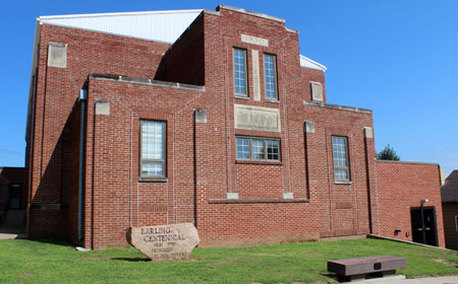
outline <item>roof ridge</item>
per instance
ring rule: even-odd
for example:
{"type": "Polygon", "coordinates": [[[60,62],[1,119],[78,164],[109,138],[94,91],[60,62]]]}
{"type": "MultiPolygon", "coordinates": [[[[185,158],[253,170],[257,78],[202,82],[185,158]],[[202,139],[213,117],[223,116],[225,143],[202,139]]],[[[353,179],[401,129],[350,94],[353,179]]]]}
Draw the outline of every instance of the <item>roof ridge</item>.
{"type": "Polygon", "coordinates": [[[80,18],[101,17],[124,16],[140,15],[163,14],[180,14],[200,12],[205,9],[185,9],[183,10],[169,10],[147,11],[121,12],[96,13],[78,14],[51,15],[41,16],[38,17],[37,20],[44,20],[61,19],[80,18]]]}

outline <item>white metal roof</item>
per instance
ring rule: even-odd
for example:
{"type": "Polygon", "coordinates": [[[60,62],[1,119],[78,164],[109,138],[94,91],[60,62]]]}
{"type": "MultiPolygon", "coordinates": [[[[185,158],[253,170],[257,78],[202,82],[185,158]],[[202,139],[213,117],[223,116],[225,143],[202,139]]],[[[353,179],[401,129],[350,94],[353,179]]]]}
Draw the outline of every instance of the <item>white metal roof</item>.
{"type": "Polygon", "coordinates": [[[314,69],[319,70],[325,72],[327,69],[327,67],[307,57],[303,55],[300,55],[300,66],[306,68],[314,69]]]}
{"type": "Polygon", "coordinates": [[[179,10],[161,11],[139,12],[115,13],[83,14],[54,16],[43,16],[38,18],[37,21],[43,24],[50,24],[95,31],[150,40],[172,43],[176,41],[179,37],[196,18],[202,11],[202,8],[193,10],[179,10]]]}

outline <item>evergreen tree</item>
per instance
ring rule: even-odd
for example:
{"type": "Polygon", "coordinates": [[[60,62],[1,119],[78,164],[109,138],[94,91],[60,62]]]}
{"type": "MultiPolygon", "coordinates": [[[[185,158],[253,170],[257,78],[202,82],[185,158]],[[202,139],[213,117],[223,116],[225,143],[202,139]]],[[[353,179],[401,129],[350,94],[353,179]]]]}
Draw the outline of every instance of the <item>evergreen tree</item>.
{"type": "Polygon", "coordinates": [[[384,149],[377,154],[377,159],[380,160],[386,160],[399,161],[400,159],[400,158],[394,149],[388,144],[384,149]]]}

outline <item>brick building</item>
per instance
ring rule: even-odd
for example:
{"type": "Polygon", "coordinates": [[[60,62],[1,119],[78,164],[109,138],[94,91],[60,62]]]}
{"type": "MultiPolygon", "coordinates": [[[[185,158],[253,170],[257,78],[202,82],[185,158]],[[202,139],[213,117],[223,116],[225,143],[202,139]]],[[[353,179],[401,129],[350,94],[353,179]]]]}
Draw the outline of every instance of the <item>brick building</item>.
{"type": "MultiPolygon", "coordinates": [[[[422,190],[406,206],[418,206],[426,191],[432,196],[440,195],[436,166],[420,169],[415,165],[376,163],[371,110],[328,104],[324,78],[326,67],[300,54],[298,32],[287,27],[282,19],[221,5],[215,11],[193,10],[41,17],[37,19],[27,131],[28,207],[28,237],[65,237],[80,245],[94,249],[126,245],[125,232],[127,227],[192,222],[197,226],[202,246],[227,246],[261,244],[373,233],[396,238],[390,226],[395,220],[381,221],[382,210],[388,210],[380,200],[380,181],[384,191],[396,191],[397,197],[403,194],[402,179],[399,186],[391,186],[388,180],[400,170],[413,175],[419,170],[430,173],[416,185],[422,190]],[[381,177],[376,170],[383,167],[381,177]]],[[[442,220],[438,217],[437,224],[438,245],[443,246],[442,220]]],[[[429,197],[437,211],[441,210],[435,198],[429,197]]],[[[402,208],[410,221],[410,207],[402,208]]]]}
{"type": "Polygon", "coordinates": [[[446,179],[444,184],[441,189],[442,200],[443,216],[444,229],[445,239],[445,246],[448,248],[458,250],[458,170],[454,170],[446,179]]]}

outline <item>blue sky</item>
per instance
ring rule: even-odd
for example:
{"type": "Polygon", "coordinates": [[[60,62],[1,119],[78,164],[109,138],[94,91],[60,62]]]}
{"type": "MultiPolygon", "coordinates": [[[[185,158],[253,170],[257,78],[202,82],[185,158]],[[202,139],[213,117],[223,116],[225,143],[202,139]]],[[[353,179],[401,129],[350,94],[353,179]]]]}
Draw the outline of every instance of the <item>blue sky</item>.
{"type": "Polygon", "coordinates": [[[304,1],[171,1],[82,1],[7,1],[2,4],[3,11],[0,23],[4,30],[0,52],[1,61],[0,76],[1,87],[0,96],[0,166],[24,166],[25,142],[24,138],[35,20],[37,16],[85,13],[186,9],[214,9],[219,4],[225,4],[286,19],[287,27],[299,30],[301,53],[327,66],[326,78],[327,98],[329,103],[346,105],[372,109],[374,113],[374,126],[376,147],[378,152],[389,143],[398,153],[404,161],[438,162],[447,174],[458,167],[458,1],[450,0],[424,1],[398,0],[370,1],[366,0],[304,1]]]}

